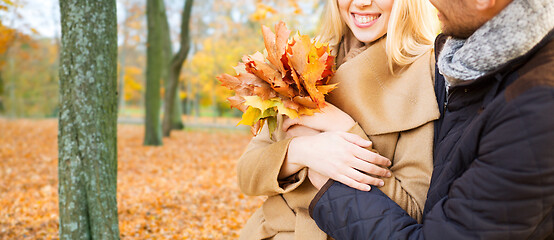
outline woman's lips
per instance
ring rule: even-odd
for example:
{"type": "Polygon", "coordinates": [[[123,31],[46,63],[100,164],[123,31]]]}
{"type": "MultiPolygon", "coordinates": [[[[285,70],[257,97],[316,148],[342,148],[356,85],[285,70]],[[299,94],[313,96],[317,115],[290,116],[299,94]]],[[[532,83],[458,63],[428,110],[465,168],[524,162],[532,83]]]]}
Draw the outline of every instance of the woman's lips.
{"type": "Polygon", "coordinates": [[[369,27],[375,23],[378,19],[380,16],[380,14],[367,14],[353,13],[351,14],[355,25],[360,28],[365,28],[369,27]]]}

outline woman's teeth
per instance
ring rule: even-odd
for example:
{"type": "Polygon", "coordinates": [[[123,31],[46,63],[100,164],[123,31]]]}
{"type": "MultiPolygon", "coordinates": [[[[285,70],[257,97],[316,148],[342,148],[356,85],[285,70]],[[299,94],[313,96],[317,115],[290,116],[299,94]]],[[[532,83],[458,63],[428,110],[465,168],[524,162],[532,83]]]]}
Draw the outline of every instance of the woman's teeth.
{"type": "Polygon", "coordinates": [[[359,15],[355,14],[354,16],[355,16],[356,21],[362,24],[365,24],[375,20],[379,17],[375,16],[359,15]]]}

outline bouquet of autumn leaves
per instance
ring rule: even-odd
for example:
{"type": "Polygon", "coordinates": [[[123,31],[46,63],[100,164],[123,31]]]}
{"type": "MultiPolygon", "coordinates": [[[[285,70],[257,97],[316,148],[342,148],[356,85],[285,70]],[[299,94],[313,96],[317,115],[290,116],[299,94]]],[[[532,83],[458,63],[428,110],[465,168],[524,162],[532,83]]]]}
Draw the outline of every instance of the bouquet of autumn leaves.
{"type": "Polygon", "coordinates": [[[235,69],[237,75],[222,74],[216,77],[224,86],[235,91],[235,95],[228,98],[231,106],[243,111],[242,119],[238,124],[250,125],[252,132],[255,136],[260,132],[263,125],[267,122],[271,134],[277,127],[277,114],[283,114],[293,119],[303,115],[311,115],[315,112],[319,112],[325,105],[324,95],[335,89],[337,84],[327,84],[334,73],[334,56],[331,55],[329,46],[312,40],[306,35],[296,35],[290,39],[290,31],[282,21],[275,25],[275,34],[267,26],[261,26],[267,55],[257,52],[252,55],[245,55],[235,69]]]}

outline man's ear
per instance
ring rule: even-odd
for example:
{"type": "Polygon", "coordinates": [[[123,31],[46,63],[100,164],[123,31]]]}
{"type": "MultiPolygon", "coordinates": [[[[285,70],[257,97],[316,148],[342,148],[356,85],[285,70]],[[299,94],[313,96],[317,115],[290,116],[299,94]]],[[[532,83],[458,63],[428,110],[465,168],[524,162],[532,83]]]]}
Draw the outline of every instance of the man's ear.
{"type": "Polygon", "coordinates": [[[489,10],[489,9],[494,7],[496,3],[496,0],[474,0],[475,6],[476,9],[480,11],[485,11],[489,10]]]}

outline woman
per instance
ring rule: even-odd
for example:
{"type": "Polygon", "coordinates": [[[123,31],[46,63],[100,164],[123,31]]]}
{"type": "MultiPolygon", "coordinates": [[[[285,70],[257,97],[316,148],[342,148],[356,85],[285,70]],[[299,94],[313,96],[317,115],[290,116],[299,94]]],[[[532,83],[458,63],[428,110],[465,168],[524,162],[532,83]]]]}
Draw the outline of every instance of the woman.
{"type": "Polygon", "coordinates": [[[309,216],[308,205],[318,191],[313,185],[320,187],[329,178],[364,191],[370,191],[370,185],[377,186],[416,219],[420,220],[432,169],[432,158],[433,120],[440,117],[433,89],[434,59],[432,52],[432,44],[437,32],[436,13],[426,0],[328,0],[318,40],[329,42],[336,57],[337,71],[330,83],[341,82],[326,98],[329,104],[321,113],[296,119],[279,119],[280,129],[270,136],[266,126],[259,135],[253,138],[237,165],[240,189],[248,195],[268,195],[267,199],[248,221],[241,234],[241,239],[328,239],[327,235],[320,230],[309,216]],[[384,157],[367,150],[372,148],[384,157]]]}

